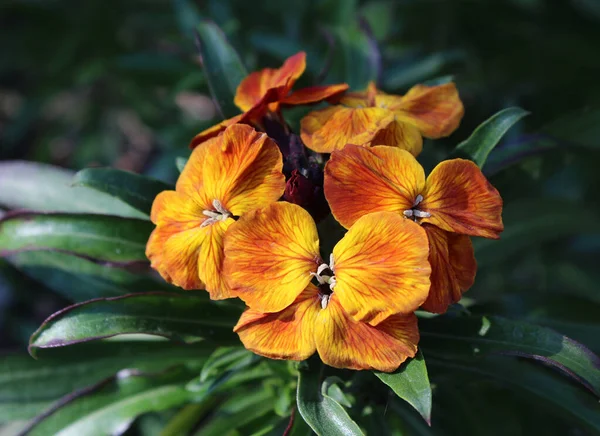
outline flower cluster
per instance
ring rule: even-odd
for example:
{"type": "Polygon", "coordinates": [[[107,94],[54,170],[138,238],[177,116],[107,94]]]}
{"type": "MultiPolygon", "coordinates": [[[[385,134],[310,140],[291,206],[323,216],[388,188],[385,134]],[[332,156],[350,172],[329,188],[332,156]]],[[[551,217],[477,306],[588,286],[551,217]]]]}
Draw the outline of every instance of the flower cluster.
{"type": "Polygon", "coordinates": [[[280,69],[267,69],[251,74],[239,85],[234,103],[244,112],[197,135],[190,146],[194,149],[173,191],[162,192],[154,201],[151,217],[156,226],[146,248],[153,267],[168,281],[185,289],[206,289],[213,299],[239,297],[248,305],[234,329],[247,349],[269,358],[303,360],[317,352],[325,363],[334,367],[391,371],[416,353],[419,336],[415,309],[444,313],[474,282],[476,267],[470,236],[497,238],[503,229],[501,217],[502,199],[474,163],[459,158],[442,162],[427,176],[415,157],[422,149],[423,137],[438,138],[454,132],[464,112],[455,85],[416,86],[403,96],[387,95],[371,85],[363,92],[348,92],[345,84],[290,90],[305,68],[304,52],[289,58],[280,69]],[[329,212],[347,231],[330,253],[322,253],[316,222],[329,212]],[[301,137],[290,132],[281,115],[283,107],[327,100],[332,105],[309,113],[301,122],[301,137]]]}

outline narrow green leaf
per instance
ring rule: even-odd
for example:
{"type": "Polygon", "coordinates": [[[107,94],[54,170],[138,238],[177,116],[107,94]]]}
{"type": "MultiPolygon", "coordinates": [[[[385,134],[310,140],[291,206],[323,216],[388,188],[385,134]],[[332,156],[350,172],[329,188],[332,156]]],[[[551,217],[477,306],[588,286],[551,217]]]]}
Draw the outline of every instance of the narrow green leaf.
{"type": "Polygon", "coordinates": [[[216,105],[224,118],[229,118],[241,112],[234,103],[234,98],[239,83],[247,76],[247,72],[238,55],[221,30],[215,23],[208,21],[203,21],[196,27],[197,35],[197,43],[202,62],[204,72],[212,95],[216,105]]]}
{"type": "Polygon", "coordinates": [[[297,394],[297,407],[302,417],[317,435],[322,436],[334,435],[336,434],[352,436],[353,435],[364,435],[358,426],[350,417],[341,405],[327,395],[323,395],[321,387],[322,381],[322,363],[317,365],[314,359],[302,363],[299,370],[297,394]]]}
{"type": "Polygon", "coordinates": [[[85,187],[73,187],[71,183],[73,175],[71,171],[45,164],[21,161],[0,162],[0,204],[15,209],[26,209],[40,211],[91,213],[105,214],[137,218],[147,218],[147,214],[140,212],[122,201],[111,196],[85,187]]]}
{"type": "Polygon", "coordinates": [[[146,261],[145,246],[153,227],[151,223],[145,220],[102,215],[54,213],[49,214],[31,213],[22,213],[10,216],[0,221],[0,256],[5,256],[19,251],[52,250],[71,253],[99,260],[114,262],[123,262],[146,261]]]}
{"type": "Polygon", "coordinates": [[[163,191],[173,189],[172,186],[161,181],[143,176],[134,173],[111,168],[90,168],[79,171],[75,175],[72,182],[73,186],[84,186],[109,195],[120,200],[148,216],[150,215],[152,204],[156,196],[163,191]]]}
{"type": "Polygon", "coordinates": [[[432,392],[428,376],[426,364],[421,351],[418,351],[417,355],[412,359],[406,362],[396,371],[392,373],[374,372],[377,377],[391,388],[398,396],[406,401],[418,411],[426,422],[431,425],[432,392]]]}
{"type": "Polygon", "coordinates": [[[74,345],[70,347],[38,350],[38,361],[27,355],[6,356],[0,360],[0,422],[21,419],[29,419],[48,407],[61,397],[75,391],[97,383],[111,376],[120,370],[126,368],[142,371],[157,372],[177,364],[201,365],[211,351],[212,346],[204,344],[185,345],[163,341],[120,341],[113,340],[74,345]]]}
{"type": "Polygon", "coordinates": [[[242,347],[220,347],[208,359],[202,369],[200,376],[200,381],[203,382],[207,380],[211,377],[215,377],[228,371],[234,371],[243,368],[256,361],[259,358],[251,352],[242,347]]]}
{"type": "Polygon", "coordinates": [[[525,116],[530,113],[518,107],[511,107],[503,110],[497,113],[476,128],[470,137],[458,145],[453,152],[453,155],[457,157],[465,157],[474,161],[480,168],[483,167],[489,154],[499,142],[507,131],[516,123],[525,116]]]}
{"type": "Polygon", "coordinates": [[[232,332],[232,328],[240,314],[239,307],[226,302],[214,302],[203,296],[151,292],[142,294],[132,294],[119,297],[98,299],[70,306],[50,316],[31,337],[30,350],[33,354],[37,348],[57,347],[124,334],[139,333],[161,336],[180,341],[193,342],[203,339],[209,339],[228,343],[235,343],[236,339],[232,332]]]}
{"type": "Polygon", "coordinates": [[[421,346],[429,353],[436,356],[453,357],[474,357],[492,353],[514,355],[531,358],[558,369],[581,383],[600,397],[600,358],[580,343],[547,328],[494,316],[476,316],[453,318],[447,316],[420,320],[421,346]]]}

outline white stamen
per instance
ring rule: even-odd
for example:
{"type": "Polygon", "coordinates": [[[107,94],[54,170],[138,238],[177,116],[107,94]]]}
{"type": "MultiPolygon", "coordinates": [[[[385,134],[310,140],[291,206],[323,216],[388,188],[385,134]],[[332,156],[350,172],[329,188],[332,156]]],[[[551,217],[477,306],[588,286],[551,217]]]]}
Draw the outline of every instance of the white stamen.
{"type": "Polygon", "coordinates": [[[428,212],[414,209],[414,216],[420,218],[427,218],[431,216],[432,215],[428,212]]]}
{"type": "Polygon", "coordinates": [[[330,295],[323,295],[321,301],[321,307],[322,309],[326,309],[330,298],[330,295]]]}
{"type": "Polygon", "coordinates": [[[412,217],[414,213],[413,209],[408,209],[403,212],[404,216],[408,217],[408,218],[412,217]]]}
{"type": "Polygon", "coordinates": [[[333,253],[330,253],[330,262],[329,266],[332,272],[335,272],[334,258],[333,253]]]}
{"type": "Polygon", "coordinates": [[[422,202],[424,198],[423,197],[421,194],[418,194],[413,204],[413,207],[417,206],[418,204],[422,202]]]}
{"type": "Polygon", "coordinates": [[[224,208],[222,204],[218,199],[214,199],[212,203],[214,210],[203,210],[203,215],[209,217],[201,223],[200,227],[205,227],[216,223],[220,221],[225,221],[232,216],[231,212],[224,208]]]}
{"type": "Polygon", "coordinates": [[[329,269],[329,265],[328,265],[324,263],[318,267],[316,275],[319,276],[323,273],[324,270],[329,269]]]}

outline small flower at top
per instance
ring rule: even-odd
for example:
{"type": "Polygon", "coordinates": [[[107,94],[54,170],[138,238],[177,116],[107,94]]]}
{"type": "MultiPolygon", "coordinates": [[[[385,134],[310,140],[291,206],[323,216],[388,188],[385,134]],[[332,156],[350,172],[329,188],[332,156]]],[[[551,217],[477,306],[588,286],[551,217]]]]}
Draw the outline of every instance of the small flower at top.
{"type": "Polygon", "coordinates": [[[252,127],[242,124],[229,126],[223,134],[208,141],[193,151],[177,182],[175,191],[164,191],[157,196],[152,207],[151,218],[156,227],[147,243],[146,254],[153,267],[168,281],[185,289],[207,289],[212,299],[232,298],[230,289],[224,279],[223,271],[223,238],[227,230],[234,222],[235,217],[242,216],[252,209],[266,206],[280,198],[285,190],[285,178],[282,172],[282,156],[276,144],[266,134],[255,131],[252,127]]]}
{"type": "Polygon", "coordinates": [[[336,97],[348,89],[348,84],[342,84],[307,87],[292,92],[292,88],[296,81],[303,73],[306,67],[306,56],[305,52],[300,52],[286,59],[281,68],[275,69],[268,68],[249,74],[239,85],[236,92],[234,103],[244,112],[229,119],[225,120],[195,136],[190,145],[191,149],[210,138],[216,136],[228,126],[239,123],[248,124],[259,124],[262,117],[269,112],[278,112],[281,105],[288,106],[311,104],[336,97]]]}
{"type": "Polygon", "coordinates": [[[285,202],[279,202],[245,215],[231,227],[225,238],[225,271],[233,291],[249,305],[234,329],[246,347],[256,353],[270,358],[304,360],[317,351],[324,363],[337,368],[395,370],[406,358],[415,356],[419,336],[414,310],[426,299],[429,287],[429,273],[427,236],[419,225],[397,214],[388,212],[373,213],[359,219],[336,245],[326,264],[320,257],[317,229],[309,213],[299,206],[285,202]]]}
{"type": "Polygon", "coordinates": [[[311,112],[301,120],[301,137],[308,148],[321,153],[329,153],[341,149],[347,144],[367,146],[376,145],[387,145],[402,148],[416,156],[422,151],[422,136],[434,139],[450,135],[458,126],[465,111],[454,83],[432,86],[419,85],[412,87],[405,96],[390,95],[376,89],[375,83],[370,83],[366,91],[349,93],[340,98],[340,105],[311,112]]]}
{"type": "Polygon", "coordinates": [[[348,144],[343,150],[334,152],[326,165],[324,187],[325,195],[334,216],[344,227],[349,228],[363,216],[378,211],[394,212],[398,215],[422,225],[428,235],[430,250],[429,259],[432,269],[430,294],[423,306],[425,310],[437,313],[445,312],[448,306],[461,298],[463,292],[472,286],[476,271],[476,264],[469,235],[497,239],[503,230],[501,215],[502,200],[497,190],[489,183],[476,164],[468,160],[456,159],[440,162],[426,179],[423,168],[409,152],[395,147],[379,146],[368,148],[348,144]]]}

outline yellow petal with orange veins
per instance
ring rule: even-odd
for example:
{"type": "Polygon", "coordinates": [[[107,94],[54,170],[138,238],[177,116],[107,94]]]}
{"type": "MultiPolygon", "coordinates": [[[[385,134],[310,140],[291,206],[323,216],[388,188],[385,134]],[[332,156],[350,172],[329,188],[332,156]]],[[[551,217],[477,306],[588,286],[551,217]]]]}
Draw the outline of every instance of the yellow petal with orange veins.
{"type": "Polygon", "coordinates": [[[252,309],[263,312],[279,312],[291,304],[306,287],[311,279],[310,273],[316,271],[319,261],[319,241],[315,223],[307,211],[299,206],[285,202],[277,202],[263,209],[258,209],[243,215],[228,231],[225,238],[225,274],[234,293],[242,299],[252,309]]]}
{"type": "Polygon", "coordinates": [[[187,230],[198,226],[202,224],[206,217],[202,213],[206,206],[201,202],[201,198],[174,191],[163,191],[157,195],[153,202],[151,210],[151,221],[158,226],[167,227],[173,232],[187,230]]]}
{"type": "Polygon", "coordinates": [[[239,336],[241,341],[247,349],[257,354],[273,359],[304,360],[311,356],[316,350],[314,329],[320,306],[317,288],[310,284],[291,305],[279,312],[271,313],[265,313],[252,309],[247,309],[242,315],[234,330],[239,336]]]}
{"type": "Polygon", "coordinates": [[[280,102],[285,105],[301,105],[317,103],[326,100],[330,101],[337,98],[350,87],[346,84],[337,84],[335,85],[316,86],[303,88],[293,92],[288,96],[284,97],[280,102]]]}
{"type": "Polygon", "coordinates": [[[337,299],[335,291],[326,308],[319,311],[316,321],[315,336],[317,350],[323,362],[331,367],[359,370],[375,370],[387,372],[391,372],[395,370],[407,359],[415,356],[419,339],[416,315],[412,314],[404,315],[392,315],[376,326],[365,323],[355,321],[346,313],[337,299]]]}
{"type": "Polygon", "coordinates": [[[448,136],[456,130],[464,114],[464,109],[454,82],[441,85],[433,86],[417,85],[410,89],[408,93],[401,98],[400,102],[396,104],[397,100],[386,102],[389,104],[388,108],[396,113],[398,120],[410,123],[417,127],[425,137],[433,139],[448,136]]]}
{"type": "Polygon", "coordinates": [[[205,209],[211,204],[212,200],[204,197],[203,192],[203,183],[204,185],[203,170],[204,162],[209,144],[217,140],[216,138],[211,138],[200,147],[196,147],[192,152],[182,171],[177,180],[176,187],[176,191],[187,195],[198,203],[204,205],[205,209]]]}
{"type": "Polygon", "coordinates": [[[146,255],[150,259],[152,268],[158,271],[165,280],[187,290],[194,289],[203,289],[204,286],[198,275],[198,252],[206,237],[205,228],[198,227],[182,231],[174,232],[167,228],[159,226],[152,233],[146,246],[146,255]]]}
{"type": "Polygon", "coordinates": [[[430,247],[429,261],[432,269],[431,278],[431,288],[427,299],[421,308],[434,313],[443,313],[447,311],[448,306],[459,301],[463,293],[471,287],[474,281],[477,267],[471,242],[469,236],[447,232],[429,224],[422,225],[428,236],[430,247]]]}
{"type": "Polygon", "coordinates": [[[389,212],[376,212],[365,216],[356,221],[347,233],[336,245],[333,250],[334,270],[336,282],[333,290],[344,310],[355,320],[376,324],[392,314],[412,312],[422,304],[427,297],[430,285],[429,276],[431,272],[428,260],[429,253],[427,236],[421,226],[397,213],[389,212]]]}
{"type": "Polygon", "coordinates": [[[376,99],[378,92],[375,83],[371,81],[365,90],[346,93],[340,100],[340,103],[345,106],[354,108],[375,107],[376,99]]]}
{"type": "Polygon", "coordinates": [[[225,279],[223,270],[224,254],[223,240],[226,231],[235,221],[230,218],[226,220],[217,222],[206,227],[206,237],[199,248],[198,257],[198,274],[200,278],[205,284],[205,289],[209,292],[211,300],[219,300],[234,297],[225,279]]]}
{"type": "Polygon", "coordinates": [[[301,120],[301,137],[306,146],[316,152],[327,153],[342,149],[346,144],[371,145],[373,139],[380,130],[388,126],[394,119],[393,113],[385,109],[375,108],[351,108],[340,106],[334,106],[317,111],[311,112],[301,120]]]}
{"type": "Polygon", "coordinates": [[[244,114],[240,114],[230,118],[226,119],[211,127],[197,134],[192,140],[189,146],[191,149],[195,149],[199,145],[204,143],[210,139],[215,137],[225,130],[229,126],[240,123],[245,119],[244,114]]]}
{"type": "Polygon", "coordinates": [[[369,213],[383,211],[401,213],[411,208],[418,194],[425,188],[425,175],[423,169],[409,152],[394,147],[378,146],[367,148],[348,144],[343,150],[333,153],[325,168],[324,185],[325,196],[337,221],[347,228],[353,225],[356,220],[369,213]]]}
{"type": "Polygon", "coordinates": [[[226,209],[234,215],[241,215],[251,209],[263,207],[277,200],[282,196],[285,189],[285,177],[282,172],[283,163],[281,154],[276,143],[263,133],[259,133],[250,126],[237,124],[230,127],[211,143],[203,145],[207,148],[202,170],[204,182],[203,187],[204,195],[210,199],[218,199],[226,209]]]}
{"type": "Polygon", "coordinates": [[[283,98],[286,95],[297,79],[301,76],[305,69],[306,65],[306,54],[302,51],[286,59],[281,68],[276,69],[266,68],[248,75],[238,86],[234,100],[234,103],[244,112],[248,111],[262,99],[269,89],[279,87],[286,87],[279,97],[283,98]]]}
{"type": "Polygon", "coordinates": [[[421,219],[423,223],[430,223],[447,231],[463,234],[497,239],[503,230],[501,214],[502,210],[502,199],[496,189],[490,184],[476,164],[470,161],[462,159],[455,159],[442,162],[436,166],[427,179],[423,194],[424,201],[417,206],[422,210],[431,213],[431,217],[421,219]]]}
{"type": "Polygon", "coordinates": [[[410,124],[398,121],[394,121],[388,125],[385,129],[380,130],[372,140],[372,144],[377,145],[383,145],[397,147],[401,149],[406,150],[414,156],[418,156],[422,152],[423,140],[421,134],[417,128],[410,124]]]}

